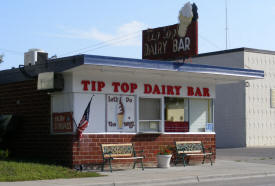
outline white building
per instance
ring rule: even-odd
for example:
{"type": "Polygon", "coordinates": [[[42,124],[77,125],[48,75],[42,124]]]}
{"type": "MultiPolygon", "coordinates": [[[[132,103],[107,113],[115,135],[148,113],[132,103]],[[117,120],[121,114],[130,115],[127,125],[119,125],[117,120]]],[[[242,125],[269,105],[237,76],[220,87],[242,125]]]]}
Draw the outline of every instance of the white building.
{"type": "Polygon", "coordinates": [[[217,85],[216,89],[215,110],[214,112],[215,118],[216,143],[217,147],[240,147],[275,146],[275,65],[275,52],[273,51],[260,50],[247,48],[239,48],[235,49],[202,54],[192,59],[192,63],[197,64],[213,65],[217,66],[250,69],[262,70],[265,72],[264,79],[262,79],[251,81],[244,81],[240,83],[221,85],[217,85]]]}

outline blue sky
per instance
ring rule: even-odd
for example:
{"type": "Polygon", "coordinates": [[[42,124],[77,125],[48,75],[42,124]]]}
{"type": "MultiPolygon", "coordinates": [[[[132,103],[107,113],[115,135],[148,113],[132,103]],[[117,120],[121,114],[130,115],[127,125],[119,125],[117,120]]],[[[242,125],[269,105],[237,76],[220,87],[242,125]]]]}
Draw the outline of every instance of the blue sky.
{"type": "MultiPolygon", "coordinates": [[[[0,66],[0,70],[16,67],[20,64],[24,64],[24,52],[31,48],[39,48],[49,53],[49,57],[56,55],[60,57],[74,55],[81,53],[109,56],[114,56],[134,58],[141,58],[141,30],[174,24],[178,22],[177,18],[180,8],[188,1],[182,0],[72,0],[46,0],[42,1],[32,0],[0,0],[0,54],[4,54],[4,61],[0,66]]],[[[275,26],[275,0],[227,0],[228,9],[229,41],[228,48],[248,47],[275,51],[275,38],[274,34],[275,26]]],[[[190,3],[194,2],[198,5],[199,21],[199,53],[211,52],[225,49],[225,0],[195,0],[190,3]]]]}

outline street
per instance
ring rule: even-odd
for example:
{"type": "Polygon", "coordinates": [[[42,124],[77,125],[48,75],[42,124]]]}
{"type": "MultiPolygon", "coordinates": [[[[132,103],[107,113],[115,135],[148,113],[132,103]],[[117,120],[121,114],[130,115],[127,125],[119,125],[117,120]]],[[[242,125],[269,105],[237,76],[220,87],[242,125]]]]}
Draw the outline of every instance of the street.
{"type": "MultiPolygon", "coordinates": [[[[275,186],[275,175],[274,177],[270,177],[254,178],[237,179],[231,180],[225,180],[215,181],[196,183],[180,184],[177,186],[184,185],[193,186],[197,185],[196,186],[232,186],[232,185],[237,186],[275,186]]],[[[172,186],[176,186],[178,185],[170,185],[172,186]]]]}

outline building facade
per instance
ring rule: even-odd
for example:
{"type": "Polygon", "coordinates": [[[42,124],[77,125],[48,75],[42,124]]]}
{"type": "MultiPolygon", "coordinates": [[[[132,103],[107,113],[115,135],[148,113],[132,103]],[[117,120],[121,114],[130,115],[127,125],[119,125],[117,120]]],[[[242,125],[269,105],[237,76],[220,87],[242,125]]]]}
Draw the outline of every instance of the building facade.
{"type": "Polygon", "coordinates": [[[217,147],[262,147],[275,146],[275,121],[274,98],[274,94],[273,90],[275,86],[275,52],[269,51],[246,48],[237,49],[201,54],[192,59],[192,63],[199,64],[204,64],[227,67],[262,70],[265,72],[264,79],[260,79],[253,81],[248,80],[238,83],[223,85],[218,85],[216,88],[215,111],[215,118],[217,143],[217,147]]]}
{"type": "Polygon", "coordinates": [[[169,145],[174,146],[175,141],[202,141],[206,148],[212,147],[214,155],[216,146],[216,133],[214,129],[214,106],[213,102],[216,96],[215,85],[225,84],[254,79],[263,78],[263,71],[238,68],[227,68],[214,66],[190,64],[155,60],[144,60],[86,55],[80,55],[71,57],[52,60],[32,65],[22,66],[17,69],[1,71],[0,86],[0,113],[4,115],[14,115],[20,118],[17,129],[9,142],[9,147],[14,155],[22,157],[45,158],[75,167],[81,165],[100,166],[102,162],[102,153],[99,144],[110,143],[134,143],[137,150],[143,149],[145,154],[145,165],[150,166],[156,165],[156,155],[162,147],[169,145]],[[76,133],[78,125],[84,114],[88,104],[90,107],[89,125],[83,132],[82,138],[78,139],[76,133]],[[61,88],[51,84],[61,81],[60,76],[65,85],[61,88]]]}

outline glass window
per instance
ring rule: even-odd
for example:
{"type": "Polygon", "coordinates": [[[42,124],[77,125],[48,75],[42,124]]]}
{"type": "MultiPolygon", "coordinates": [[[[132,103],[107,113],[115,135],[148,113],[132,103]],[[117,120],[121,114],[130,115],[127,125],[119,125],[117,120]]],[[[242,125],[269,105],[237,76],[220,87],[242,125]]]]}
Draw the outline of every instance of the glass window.
{"type": "Polygon", "coordinates": [[[140,98],[139,101],[139,131],[142,132],[159,132],[161,128],[160,126],[161,122],[161,99],[157,98],[140,98]]]}
{"type": "Polygon", "coordinates": [[[190,125],[190,132],[205,132],[206,124],[209,123],[213,123],[213,107],[212,100],[210,99],[190,99],[189,103],[190,121],[189,119],[190,125]]]}
{"type": "Polygon", "coordinates": [[[188,114],[188,99],[182,98],[178,98],[166,97],[165,100],[165,132],[187,132],[189,131],[188,114]]]}

